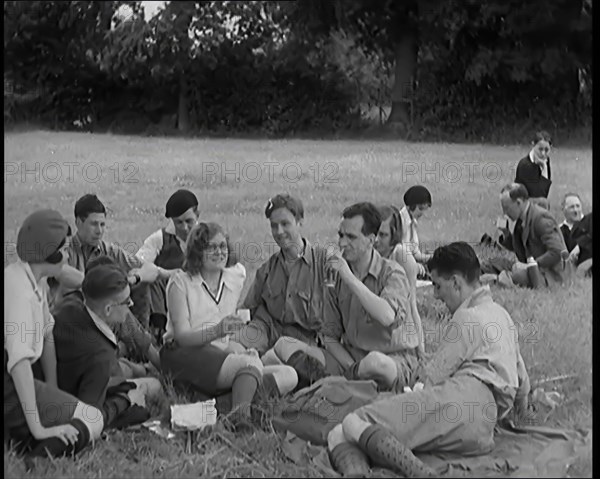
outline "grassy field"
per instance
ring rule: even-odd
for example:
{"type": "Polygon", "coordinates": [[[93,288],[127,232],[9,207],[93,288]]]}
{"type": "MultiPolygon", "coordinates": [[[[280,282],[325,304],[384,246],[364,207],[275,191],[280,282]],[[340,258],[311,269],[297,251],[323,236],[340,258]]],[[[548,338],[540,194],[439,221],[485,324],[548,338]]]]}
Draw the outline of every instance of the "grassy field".
{"type": "MultiPolygon", "coordinates": [[[[429,248],[458,239],[476,243],[484,231],[490,231],[500,210],[498,193],[502,185],[513,180],[516,162],[529,151],[525,145],[500,146],[390,142],[214,140],[158,139],[67,133],[31,132],[5,135],[5,265],[14,258],[14,243],[19,225],[27,214],[45,206],[61,211],[73,225],[73,203],[84,193],[96,193],[109,208],[107,238],[134,252],[149,234],[164,224],[164,203],[176,188],[189,188],[198,195],[202,219],[224,224],[249,272],[248,287],[256,269],[275,249],[263,211],[269,196],[285,191],[299,196],[305,204],[304,233],[313,242],[334,241],[341,210],[353,202],[366,200],[402,206],[402,195],[409,186],[422,182],[432,191],[433,207],[420,222],[420,238],[429,248]]],[[[39,462],[34,472],[26,474],[23,463],[5,450],[5,477],[244,477],[317,477],[320,472],[308,466],[298,466],[287,460],[276,434],[260,431],[251,436],[239,437],[222,433],[200,438],[189,455],[182,438],[167,441],[147,431],[113,433],[75,461],[69,459],[39,462]]],[[[555,386],[566,400],[548,419],[548,424],[564,427],[592,429],[592,281],[579,279],[570,289],[554,292],[493,290],[496,298],[520,325],[521,347],[532,381],[563,374],[574,374],[571,380],[543,385],[547,390],[555,386]]],[[[592,208],[592,149],[555,149],[552,154],[553,184],[550,197],[552,211],[561,222],[560,200],[568,190],[581,193],[585,213],[592,208]]],[[[418,300],[426,328],[433,328],[433,320],[444,308],[424,292],[418,300]]],[[[572,467],[572,475],[591,475],[591,453],[572,467]]],[[[427,349],[436,347],[433,338],[427,349]]]]}

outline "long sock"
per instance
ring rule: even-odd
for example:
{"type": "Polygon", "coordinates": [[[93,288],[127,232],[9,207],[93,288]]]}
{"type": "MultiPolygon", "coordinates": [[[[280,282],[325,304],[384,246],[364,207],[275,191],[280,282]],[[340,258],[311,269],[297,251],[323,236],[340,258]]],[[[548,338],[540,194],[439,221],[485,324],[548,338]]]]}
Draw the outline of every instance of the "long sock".
{"type": "Polygon", "coordinates": [[[238,410],[239,413],[250,418],[250,405],[261,381],[262,375],[261,371],[253,366],[246,366],[238,371],[232,385],[232,410],[238,410]]]}
{"type": "Polygon", "coordinates": [[[86,425],[79,419],[72,419],[69,423],[79,431],[75,445],[70,444],[66,444],[60,439],[56,437],[49,438],[38,442],[31,452],[30,455],[34,457],[46,457],[50,456],[55,457],[59,457],[65,455],[77,454],[89,443],[90,437],[90,432],[86,425]]]}

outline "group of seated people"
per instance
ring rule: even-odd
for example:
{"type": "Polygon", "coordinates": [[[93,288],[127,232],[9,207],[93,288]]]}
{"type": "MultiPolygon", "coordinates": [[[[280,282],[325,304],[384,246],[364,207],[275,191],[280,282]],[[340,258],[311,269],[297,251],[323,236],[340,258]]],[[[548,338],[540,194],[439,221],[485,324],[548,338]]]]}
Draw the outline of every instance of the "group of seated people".
{"type": "MultiPolygon", "coordinates": [[[[17,261],[5,267],[5,437],[19,441],[27,454],[40,456],[76,453],[105,430],[142,422],[149,417],[146,400],[162,392],[157,372],[171,378],[174,386],[209,397],[231,393],[231,411],[227,418],[240,433],[252,428],[251,405],[258,394],[281,396],[331,375],[374,380],[382,390],[395,392],[392,398],[381,399],[352,413],[328,435],[331,461],[342,474],[362,474],[374,463],[416,475],[431,473],[410,451],[439,450],[472,454],[492,449],[494,422],[527,409],[529,382],[510,315],[492,299],[489,287],[480,281],[485,270],[471,246],[461,241],[440,247],[432,253],[420,252],[417,230],[419,217],[432,205],[431,193],[421,185],[406,190],[403,209],[362,202],[343,209],[336,245],[311,244],[302,231],[304,208],[300,199],[281,193],[268,200],[264,213],[279,250],[260,266],[244,300],[241,296],[247,274],[226,231],[219,224],[200,222],[197,197],[188,190],[177,190],[166,203],[168,226],[153,233],[134,256],[104,239],[107,209],[95,195],[85,195],[75,203],[75,235],[59,212],[40,209],[25,219],[17,235],[17,261]],[[434,356],[424,354],[424,334],[417,306],[417,281],[421,276],[431,279],[435,296],[447,305],[461,340],[443,338],[434,356]],[[463,415],[462,423],[443,427],[419,413],[407,422],[396,415],[408,400],[438,409],[449,401],[498,405],[491,423],[488,410],[463,415]],[[483,332],[490,321],[507,330],[500,341],[488,342],[483,332]],[[241,310],[250,311],[249,323],[241,310]]],[[[504,230],[501,240],[527,268],[534,261],[547,286],[565,281],[565,241],[556,222],[545,209],[531,202],[522,183],[503,187],[500,197],[503,212],[516,223],[513,231],[504,230]]]]}

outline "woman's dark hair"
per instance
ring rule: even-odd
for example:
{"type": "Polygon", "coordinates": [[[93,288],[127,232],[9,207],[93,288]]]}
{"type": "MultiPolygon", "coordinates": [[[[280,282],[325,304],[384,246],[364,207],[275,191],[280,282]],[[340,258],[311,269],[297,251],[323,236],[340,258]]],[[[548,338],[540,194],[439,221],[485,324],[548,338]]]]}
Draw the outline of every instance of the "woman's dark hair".
{"type": "Polygon", "coordinates": [[[378,207],[379,211],[383,222],[390,219],[390,246],[392,249],[398,244],[402,241],[403,228],[401,216],[399,210],[395,206],[391,205],[383,205],[378,207]]]}
{"type": "Polygon", "coordinates": [[[213,223],[198,223],[190,232],[186,244],[185,258],[183,266],[183,270],[187,272],[192,276],[197,274],[201,271],[203,255],[208,247],[210,240],[220,233],[225,237],[227,245],[228,251],[226,267],[231,266],[237,262],[236,257],[233,252],[229,238],[225,231],[219,224],[213,223]]]}

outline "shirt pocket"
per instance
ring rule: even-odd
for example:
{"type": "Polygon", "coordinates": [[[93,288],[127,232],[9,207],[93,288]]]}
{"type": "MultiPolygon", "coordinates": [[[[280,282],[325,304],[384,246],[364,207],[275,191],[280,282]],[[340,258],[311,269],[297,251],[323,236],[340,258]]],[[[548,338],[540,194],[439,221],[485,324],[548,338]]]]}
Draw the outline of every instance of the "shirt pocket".
{"type": "Polygon", "coordinates": [[[275,286],[271,283],[267,283],[261,296],[270,315],[277,320],[282,320],[285,307],[285,291],[281,285],[275,286]]]}

